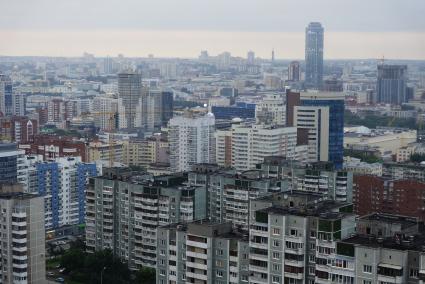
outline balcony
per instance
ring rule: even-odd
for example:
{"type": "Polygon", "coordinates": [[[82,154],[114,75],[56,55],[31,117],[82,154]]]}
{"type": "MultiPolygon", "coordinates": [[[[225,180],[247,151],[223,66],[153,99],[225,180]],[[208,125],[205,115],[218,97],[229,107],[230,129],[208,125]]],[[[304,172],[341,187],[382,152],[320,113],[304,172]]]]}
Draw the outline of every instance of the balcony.
{"type": "Polygon", "coordinates": [[[191,262],[187,261],[189,262],[186,262],[186,266],[189,268],[193,268],[197,269],[208,270],[208,268],[206,264],[191,262]]]}
{"type": "Polygon", "coordinates": [[[200,248],[206,249],[208,248],[208,244],[207,243],[199,242],[198,242],[187,240],[186,243],[187,246],[190,246],[200,248]]]}

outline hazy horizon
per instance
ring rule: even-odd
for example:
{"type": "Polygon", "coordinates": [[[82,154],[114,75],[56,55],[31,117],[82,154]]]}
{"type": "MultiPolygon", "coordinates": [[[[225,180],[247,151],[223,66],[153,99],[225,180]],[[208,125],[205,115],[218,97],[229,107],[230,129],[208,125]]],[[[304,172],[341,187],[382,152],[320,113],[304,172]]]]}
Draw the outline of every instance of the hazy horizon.
{"type": "Polygon", "coordinates": [[[158,57],[174,57],[193,58],[198,56],[201,50],[208,50],[212,56],[224,51],[229,51],[236,56],[246,57],[247,51],[252,50],[261,58],[270,58],[273,47],[278,59],[304,59],[304,30],[310,21],[320,21],[325,29],[324,59],[365,59],[369,58],[408,59],[425,59],[425,17],[421,14],[425,9],[425,1],[421,0],[404,1],[400,0],[349,0],[345,1],[335,0],[213,0],[198,1],[194,0],[158,0],[154,1],[136,0],[75,0],[71,1],[59,0],[21,0],[19,1],[0,1],[0,9],[2,13],[0,20],[0,36],[2,40],[0,47],[0,55],[11,56],[80,56],[84,52],[94,53],[99,56],[122,54],[132,57],[144,57],[151,53],[158,57]]]}

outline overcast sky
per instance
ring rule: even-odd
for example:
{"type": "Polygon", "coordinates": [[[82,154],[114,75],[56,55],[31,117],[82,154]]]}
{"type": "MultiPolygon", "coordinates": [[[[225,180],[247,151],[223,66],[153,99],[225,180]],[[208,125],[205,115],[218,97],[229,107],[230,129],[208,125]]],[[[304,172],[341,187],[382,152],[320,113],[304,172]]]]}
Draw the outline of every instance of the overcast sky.
{"type": "Polygon", "coordinates": [[[425,0],[148,0],[0,0],[0,35],[3,39],[0,45],[0,54],[13,55],[25,54],[46,55],[50,52],[54,55],[74,55],[85,50],[101,55],[126,52],[133,56],[146,56],[145,52],[156,51],[158,56],[197,56],[199,50],[194,54],[196,48],[208,49],[217,52],[228,50],[240,55],[245,55],[247,50],[252,49],[260,56],[267,56],[271,48],[281,49],[282,57],[303,57],[303,35],[305,27],[310,21],[320,21],[325,29],[325,56],[329,58],[350,58],[382,56],[388,54],[388,57],[425,59],[425,0]],[[174,43],[165,48],[168,33],[170,40],[177,41],[185,40],[187,47],[182,42],[177,43],[178,50],[172,50],[174,43]],[[234,39],[251,38],[243,43],[251,46],[243,46],[234,39]],[[118,42],[125,42],[127,46],[119,45],[118,42]],[[363,45],[371,45],[369,50],[363,45]],[[177,37],[184,33],[184,38],[177,37]],[[255,39],[261,37],[263,42],[255,39]],[[123,36],[134,36],[127,39],[123,36]]]}

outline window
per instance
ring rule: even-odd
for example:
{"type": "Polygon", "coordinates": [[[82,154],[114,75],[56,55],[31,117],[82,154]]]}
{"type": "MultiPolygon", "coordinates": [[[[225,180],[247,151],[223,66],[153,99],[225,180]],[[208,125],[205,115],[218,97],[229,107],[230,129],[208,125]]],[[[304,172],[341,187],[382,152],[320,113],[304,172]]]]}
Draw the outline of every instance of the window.
{"type": "Polygon", "coordinates": [[[221,270],[217,270],[216,274],[218,278],[219,277],[223,277],[223,271],[221,270]]]}
{"type": "Polygon", "coordinates": [[[247,282],[248,280],[248,275],[242,275],[241,278],[242,281],[247,282]]]}
{"type": "Polygon", "coordinates": [[[272,282],[275,283],[280,283],[280,277],[276,276],[272,276],[272,282]]]}
{"type": "Polygon", "coordinates": [[[223,255],[223,250],[219,249],[216,250],[216,255],[223,255]]]}
{"type": "Polygon", "coordinates": [[[363,284],[372,284],[372,281],[370,280],[363,280],[363,284]]]}
{"type": "Polygon", "coordinates": [[[368,273],[372,273],[372,266],[370,265],[364,265],[363,268],[363,272],[368,273]]]}
{"type": "Polygon", "coordinates": [[[295,229],[291,229],[290,231],[290,235],[293,236],[297,236],[298,234],[297,235],[297,230],[295,229]]]}
{"type": "Polygon", "coordinates": [[[216,266],[219,267],[223,267],[223,261],[221,260],[216,260],[216,266]]]}
{"type": "Polygon", "coordinates": [[[272,266],[274,271],[279,271],[280,269],[280,265],[278,264],[273,264],[273,266],[272,266]]]}
{"type": "Polygon", "coordinates": [[[409,275],[411,276],[409,277],[417,278],[419,273],[419,270],[415,268],[411,268],[410,271],[409,275]]]}
{"type": "Polygon", "coordinates": [[[280,242],[277,240],[273,240],[273,246],[275,247],[279,247],[280,246],[280,242]]]}
{"type": "Polygon", "coordinates": [[[273,259],[279,259],[280,257],[280,253],[276,252],[273,252],[272,255],[273,259]]]}
{"type": "Polygon", "coordinates": [[[273,228],[273,235],[279,235],[280,233],[280,229],[278,228],[273,228]]]}

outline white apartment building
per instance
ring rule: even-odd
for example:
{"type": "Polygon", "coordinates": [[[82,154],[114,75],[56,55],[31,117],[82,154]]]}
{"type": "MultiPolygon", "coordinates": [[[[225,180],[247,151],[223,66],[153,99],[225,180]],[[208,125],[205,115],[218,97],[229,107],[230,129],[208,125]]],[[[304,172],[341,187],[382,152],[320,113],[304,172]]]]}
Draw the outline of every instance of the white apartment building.
{"type": "Polygon", "coordinates": [[[207,115],[195,117],[196,116],[181,116],[172,118],[169,122],[169,134],[170,160],[171,170],[175,172],[188,171],[190,170],[192,165],[199,163],[211,163],[215,162],[215,140],[214,136],[215,128],[215,119],[213,113],[208,113],[207,115]]]}
{"type": "Polygon", "coordinates": [[[254,169],[256,164],[262,163],[265,157],[270,156],[284,156],[288,158],[294,158],[297,144],[297,129],[294,127],[275,127],[263,125],[232,125],[231,152],[232,166],[239,171],[254,169]]]}
{"type": "Polygon", "coordinates": [[[256,104],[255,112],[256,122],[261,123],[273,125],[279,125],[283,126],[286,122],[286,107],[284,103],[284,99],[282,95],[276,94],[266,94],[260,102],[256,104]]]}

